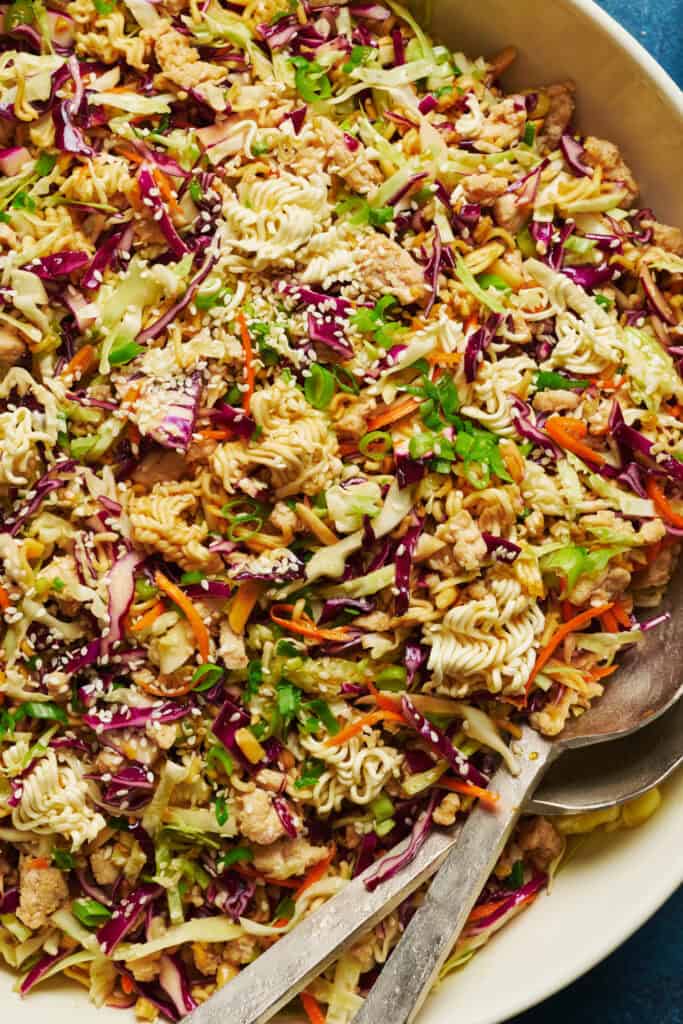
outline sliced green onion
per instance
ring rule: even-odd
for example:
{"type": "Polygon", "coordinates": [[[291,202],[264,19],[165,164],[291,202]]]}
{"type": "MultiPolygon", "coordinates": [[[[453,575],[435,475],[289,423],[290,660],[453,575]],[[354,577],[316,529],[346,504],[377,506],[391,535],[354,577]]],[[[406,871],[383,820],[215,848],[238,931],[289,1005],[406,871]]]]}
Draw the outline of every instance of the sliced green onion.
{"type": "Polygon", "coordinates": [[[493,288],[499,291],[508,292],[512,290],[511,287],[503,278],[496,274],[492,273],[483,273],[477,276],[477,281],[480,286],[485,289],[493,288]]]}
{"type": "Polygon", "coordinates": [[[145,351],[144,347],[139,345],[135,341],[130,341],[118,346],[111,351],[108,358],[110,365],[115,366],[127,364],[145,351]]]}
{"type": "Polygon", "coordinates": [[[344,367],[336,366],[333,370],[337,385],[341,391],[349,394],[358,395],[360,392],[360,387],[356,379],[352,373],[344,367]]]}
{"type": "Polygon", "coordinates": [[[533,146],[536,135],[536,126],[531,122],[526,122],[525,128],[522,140],[527,146],[533,146]]]}
{"type": "Polygon", "coordinates": [[[601,294],[597,294],[593,296],[598,305],[599,305],[607,311],[611,310],[614,304],[612,300],[607,296],[601,294]]]}
{"type": "Polygon", "coordinates": [[[224,670],[220,666],[210,663],[206,663],[199,666],[194,672],[191,679],[195,692],[202,692],[207,690],[214,686],[224,676],[224,670]]]}
{"type": "Polygon", "coordinates": [[[412,436],[409,443],[409,453],[411,458],[415,459],[419,459],[431,453],[434,447],[434,435],[430,433],[424,433],[412,436]]]}
{"type": "Polygon", "coordinates": [[[201,583],[206,577],[204,573],[198,570],[186,572],[181,575],[180,582],[183,585],[191,585],[201,583]]]}
{"type": "Polygon", "coordinates": [[[214,761],[218,763],[228,776],[234,772],[234,762],[230,755],[221,744],[215,744],[207,751],[206,760],[207,767],[211,765],[214,761]]]}
{"type": "Polygon", "coordinates": [[[219,865],[226,868],[238,863],[250,862],[253,858],[253,852],[248,847],[236,847],[223,854],[219,861],[219,865]]]}
{"type": "Polygon", "coordinates": [[[375,832],[380,838],[386,835],[392,831],[396,823],[392,817],[377,823],[375,827],[375,832]]]}
{"type": "Polygon", "coordinates": [[[136,595],[140,600],[145,601],[149,600],[157,595],[157,588],[147,580],[142,578],[136,580],[135,585],[135,591],[136,595]]]}
{"type": "Polygon", "coordinates": [[[96,928],[112,918],[112,913],[109,909],[97,900],[90,898],[80,898],[73,901],[71,905],[71,911],[78,921],[87,928],[96,928]]]}
{"type": "Polygon", "coordinates": [[[14,723],[26,717],[42,720],[57,721],[64,724],[68,723],[68,718],[65,710],[61,707],[51,702],[46,702],[42,703],[29,701],[21,705],[13,714],[14,723]]]}
{"type": "Polygon", "coordinates": [[[304,385],[304,393],[307,400],[315,409],[321,410],[328,407],[335,393],[335,379],[332,373],[315,362],[311,367],[310,374],[306,379],[304,385]]]}
{"type": "Polygon", "coordinates": [[[235,542],[242,542],[256,535],[260,531],[263,526],[263,517],[253,514],[245,513],[234,516],[227,529],[227,535],[229,539],[235,542]],[[255,524],[252,529],[247,528],[245,532],[239,529],[241,527],[247,527],[248,524],[255,524]]]}
{"type": "Polygon", "coordinates": [[[320,699],[316,699],[306,703],[305,707],[322,723],[331,735],[336,735],[340,730],[340,726],[326,702],[320,699]]]}
{"type": "Polygon", "coordinates": [[[275,910],[273,921],[283,920],[281,919],[288,920],[292,918],[296,910],[295,903],[292,897],[288,896],[281,900],[275,910]]]}
{"type": "Polygon", "coordinates": [[[367,433],[359,440],[359,450],[367,457],[375,461],[380,461],[393,450],[393,441],[391,435],[385,431],[376,430],[367,433]]]}
{"type": "Polygon", "coordinates": [[[391,818],[394,812],[394,805],[390,798],[382,792],[378,797],[370,802],[370,809],[376,821],[381,822],[391,818]]]}
{"type": "Polygon", "coordinates": [[[52,850],[52,862],[58,869],[64,871],[72,869],[74,867],[75,861],[73,856],[69,851],[57,848],[52,850]]]}
{"type": "Polygon", "coordinates": [[[376,684],[378,689],[392,691],[399,691],[406,688],[407,673],[404,666],[395,665],[386,667],[379,672],[376,679],[376,684]]]}

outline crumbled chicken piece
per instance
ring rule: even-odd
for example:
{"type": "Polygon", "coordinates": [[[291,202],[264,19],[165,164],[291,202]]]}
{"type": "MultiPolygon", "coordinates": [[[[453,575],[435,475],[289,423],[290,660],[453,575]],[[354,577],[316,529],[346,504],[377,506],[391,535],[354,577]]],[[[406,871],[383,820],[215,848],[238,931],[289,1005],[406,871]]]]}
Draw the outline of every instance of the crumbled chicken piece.
{"type": "Polygon", "coordinates": [[[672,546],[665,546],[643,572],[639,573],[635,581],[638,589],[651,588],[664,586],[670,579],[673,571],[677,550],[672,546]]]}
{"type": "Polygon", "coordinates": [[[249,659],[246,651],[244,638],[234,633],[227,619],[222,619],[220,625],[220,642],[218,653],[226,668],[235,670],[246,668],[249,659]]]}
{"type": "Polygon", "coordinates": [[[154,980],[159,973],[160,965],[160,953],[155,953],[135,960],[127,961],[127,966],[137,981],[144,982],[150,982],[154,980]]]}
{"type": "Polygon", "coordinates": [[[99,775],[106,773],[115,773],[122,765],[125,759],[117,751],[107,748],[101,748],[98,752],[96,757],[92,765],[92,772],[99,775]]]}
{"type": "Polygon", "coordinates": [[[152,719],[145,724],[145,734],[163,750],[168,750],[173,746],[178,734],[177,726],[173,723],[166,724],[152,719]]]}
{"type": "Polygon", "coordinates": [[[603,179],[617,183],[624,188],[626,194],[624,202],[627,206],[632,204],[639,194],[639,187],[630,169],[624,160],[617,146],[608,141],[589,136],[584,142],[584,150],[588,161],[592,166],[603,168],[603,179]]]}
{"type": "Polygon", "coordinates": [[[490,173],[469,174],[460,181],[464,190],[467,203],[476,203],[484,205],[490,205],[506,191],[507,183],[505,179],[497,177],[490,173]]]}
{"type": "Polygon", "coordinates": [[[366,420],[374,404],[374,399],[370,397],[358,397],[344,405],[335,421],[335,429],[340,436],[357,439],[367,431],[366,420]]]}
{"type": "Polygon", "coordinates": [[[662,520],[658,519],[645,521],[637,532],[638,537],[641,543],[645,545],[655,544],[666,535],[666,529],[662,520]]]}
{"type": "Polygon", "coordinates": [[[505,879],[510,875],[516,863],[522,859],[521,851],[513,838],[506,846],[494,869],[495,876],[499,879],[505,879]]]}
{"type": "Polygon", "coordinates": [[[143,457],[132,473],[132,479],[134,483],[151,488],[157,483],[165,481],[179,481],[188,468],[184,456],[178,452],[160,448],[156,448],[143,457]]]}
{"type": "Polygon", "coordinates": [[[95,879],[99,885],[113,885],[119,877],[119,870],[112,860],[111,853],[111,849],[107,847],[103,847],[93,852],[90,856],[90,865],[95,879]]]}
{"type": "Polygon", "coordinates": [[[253,864],[256,870],[269,877],[284,879],[304,874],[309,868],[323,860],[329,855],[326,847],[313,845],[303,838],[281,840],[265,848],[255,851],[253,864]]]}
{"type": "Polygon", "coordinates": [[[259,770],[255,777],[256,783],[263,788],[275,793],[279,793],[283,788],[286,778],[282,772],[267,768],[259,770]]]}
{"type": "Polygon", "coordinates": [[[582,606],[590,601],[594,605],[600,605],[614,601],[626,590],[630,583],[631,575],[627,569],[619,567],[605,569],[606,570],[596,575],[592,574],[580,578],[569,595],[569,599],[575,606],[582,606]]]}
{"type": "Polygon", "coordinates": [[[651,228],[653,233],[653,243],[666,251],[683,257],[683,231],[676,227],[663,224],[656,221],[643,220],[642,223],[642,228],[651,228]]]}
{"type": "Polygon", "coordinates": [[[192,943],[192,953],[194,962],[197,969],[202,974],[206,976],[211,976],[215,975],[222,961],[219,947],[217,945],[198,942],[192,943]]]}
{"type": "Polygon", "coordinates": [[[566,390],[562,389],[549,389],[537,393],[533,400],[533,406],[536,411],[549,413],[565,410],[575,410],[581,402],[581,393],[577,391],[566,390]]]}
{"type": "Polygon", "coordinates": [[[447,544],[447,549],[433,557],[428,564],[437,571],[455,566],[468,571],[478,568],[486,556],[487,552],[486,544],[477,525],[468,511],[462,510],[444,523],[440,524],[435,531],[435,538],[447,544]]]}
{"type": "Polygon", "coordinates": [[[460,797],[454,793],[448,793],[441,801],[433,813],[433,821],[438,825],[445,826],[449,826],[453,824],[460,808],[460,797]]]}
{"type": "Polygon", "coordinates": [[[526,104],[523,96],[512,95],[506,97],[495,104],[491,109],[477,137],[482,141],[492,143],[504,149],[511,147],[519,140],[524,130],[526,122],[526,104]]]}
{"type": "Polygon", "coordinates": [[[553,84],[544,90],[550,104],[548,112],[545,117],[543,127],[538,140],[540,150],[543,154],[556,150],[561,138],[567,130],[574,114],[575,106],[574,94],[576,87],[574,82],[568,81],[564,83],[553,84]]]}
{"type": "Polygon", "coordinates": [[[494,201],[493,212],[494,220],[498,225],[513,234],[518,233],[524,225],[527,219],[529,211],[529,204],[521,203],[516,193],[505,193],[494,201]]]}
{"type": "Polygon", "coordinates": [[[547,871],[551,863],[562,853],[564,846],[564,839],[549,820],[543,817],[534,817],[522,821],[518,828],[516,840],[520,850],[536,870],[543,872],[547,871]]]}
{"type": "Polygon", "coordinates": [[[379,168],[368,158],[365,147],[360,144],[353,152],[346,144],[343,131],[327,117],[316,118],[316,126],[326,149],[326,159],[327,169],[339,175],[353,191],[362,194],[367,193],[384,180],[379,168]]]}
{"type": "Polygon", "coordinates": [[[356,263],[367,292],[381,296],[389,292],[395,296],[400,303],[406,305],[424,300],[426,296],[426,289],[423,270],[400,245],[379,231],[362,236],[356,256],[356,263]]]}
{"type": "Polygon", "coordinates": [[[152,30],[148,33],[142,32],[143,37],[150,35],[153,43],[155,55],[162,72],[155,77],[156,88],[178,87],[183,90],[189,90],[210,82],[218,82],[225,79],[225,69],[201,60],[196,48],[189,44],[186,37],[177,31],[168,23],[164,23],[160,28],[152,30]]]}
{"type": "Polygon", "coordinates": [[[26,353],[26,347],[23,341],[13,332],[4,327],[0,329],[0,364],[13,365],[19,362],[26,353]]]}
{"type": "Polygon", "coordinates": [[[245,964],[250,962],[256,957],[258,950],[256,941],[254,938],[244,935],[225,944],[223,951],[223,955],[226,962],[237,965],[245,964]]]}
{"type": "Polygon", "coordinates": [[[23,858],[20,867],[20,900],[17,916],[29,929],[36,930],[45,925],[49,916],[65,903],[69,895],[65,876],[59,869],[51,867],[34,867],[34,858],[23,858]]]}
{"type": "Polygon", "coordinates": [[[292,537],[297,531],[301,529],[301,524],[295,511],[282,501],[278,501],[275,505],[269,517],[269,523],[282,533],[284,537],[292,537]]]}
{"type": "Polygon", "coordinates": [[[285,831],[279,817],[272,804],[271,797],[265,790],[256,788],[253,792],[245,794],[241,799],[241,809],[239,815],[241,830],[245,837],[255,843],[265,846],[273,843],[284,835],[285,831]]]}

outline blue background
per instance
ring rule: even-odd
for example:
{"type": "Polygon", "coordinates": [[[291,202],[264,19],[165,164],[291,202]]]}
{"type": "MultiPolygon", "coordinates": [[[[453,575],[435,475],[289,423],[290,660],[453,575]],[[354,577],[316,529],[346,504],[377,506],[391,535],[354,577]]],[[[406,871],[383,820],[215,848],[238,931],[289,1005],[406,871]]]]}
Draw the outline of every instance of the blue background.
{"type": "MultiPolygon", "coordinates": [[[[584,977],[551,999],[513,1020],[508,1024],[576,1024],[577,1020],[592,1024],[683,1024],[683,889],[681,889],[658,914],[619,950],[584,977]]],[[[683,84],[683,0],[602,0],[600,5],[625,26],[659,61],[679,85],[683,84]]],[[[683,858],[683,850],[671,850],[672,857],[683,858]]],[[[633,892],[634,901],[638,899],[638,892],[633,892]]]]}

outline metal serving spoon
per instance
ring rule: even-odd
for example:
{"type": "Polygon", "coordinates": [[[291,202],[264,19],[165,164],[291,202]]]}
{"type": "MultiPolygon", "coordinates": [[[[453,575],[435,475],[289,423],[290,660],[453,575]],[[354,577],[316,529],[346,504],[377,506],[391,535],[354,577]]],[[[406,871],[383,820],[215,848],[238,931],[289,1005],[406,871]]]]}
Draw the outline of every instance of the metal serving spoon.
{"type": "MultiPolygon", "coordinates": [[[[647,636],[642,648],[630,652],[614,682],[609,684],[602,699],[588,713],[568,723],[560,737],[554,740],[545,739],[526,726],[523,731],[520,774],[516,778],[500,770],[491,784],[501,795],[500,813],[492,814],[477,806],[464,824],[426,895],[425,901],[410,921],[400,941],[355,1019],[353,1024],[385,1024],[387,1007],[391,1007],[391,1024],[409,1024],[414,1021],[440,969],[461,932],[474,905],[525,806],[548,768],[566,751],[579,750],[604,741],[633,735],[676,703],[683,692],[681,661],[683,639],[680,624],[683,613],[683,581],[679,579],[669,600],[678,612],[664,625],[647,636]]],[[[611,779],[623,767],[617,760],[611,779]]]]}
{"type": "MultiPolygon", "coordinates": [[[[548,782],[523,809],[543,813],[599,809],[641,794],[671,773],[681,757],[682,704],[657,721],[683,692],[678,665],[683,648],[683,633],[678,641],[673,620],[648,635],[641,647],[626,658],[599,705],[569,725],[559,741],[549,742],[527,728],[520,743],[522,773],[516,780],[502,769],[491,784],[501,795],[501,810],[496,813],[475,809],[465,824],[431,834],[410,864],[370,893],[365,889],[364,880],[374,865],[306,918],[186,1019],[188,1024],[264,1024],[368,929],[374,926],[437,871],[452,849],[461,868],[473,867],[473,855],[481,881],[475,891],[474,871],[470,868],[448,884],[445,925],[440,926],[452,936],[444,946],[446,956],[460,928],[451,927],[457,912],[464,922],[520,812],[523,799],[548,765],[567,747],[583,747],[621,736],[601,749],[566,754],[569,776],[562,771],[548,773],[548,782]],[[587,783],[576,781],[574,760],[594,759],[598,750],[601,757],[587,783]],[[494,845],[487,835],[477,838],[481,827],[496,831],[494,845]],[[631,752],[636,739],[634,734],[644,726],[635,755],[631,752]],[[476,847],[488,842],[486,856],[480,858],[476,847]],[[626,782],[622,790],[618,784],[622,768],[626,782]],[[620,751],[611,768],[612,748],[620,751]]],[[[383,1006],[369,1000],[373,1018],[357,1017],[359,1023],[386,1018],[386,1006],[392,1005],[391,1024],[414,1018],[399,1015],[399,1001],[393,993],[382,998],[383,1006]]],[[[423,953],[402,941],[380,977],[391,967],[398,952],[408,976],[422,964],[423,953]]],[[[667,603],[679,622],[683,620],[683,580],[667,603]]],[[[432,974],[422,982],[428,988],[432,974]]]]}

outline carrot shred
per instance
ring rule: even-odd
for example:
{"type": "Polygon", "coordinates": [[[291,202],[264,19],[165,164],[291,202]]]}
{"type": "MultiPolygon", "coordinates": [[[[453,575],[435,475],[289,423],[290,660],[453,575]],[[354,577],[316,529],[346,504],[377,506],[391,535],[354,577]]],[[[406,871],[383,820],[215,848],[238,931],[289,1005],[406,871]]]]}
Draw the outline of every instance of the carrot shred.
{"type": "Polygon", "coordinates": [[[645,553],[646,561],[648,565],[655,561],[662,551],[663,544],[661,540],[648,546],[645,553]]]}
{"type": "Polygon", "coordinates": [[[135,987],[133,983],[129,977],[124,974],[120,979],[121,988],[125,995],[130,995],[135,991],[135,987]]]}
{"type": "Polygon", "coordinates": [[[387,407],[371,418],[367,420],[367,425],[368,431],[373,431],[403,419],[416,411],[419,407],[420,403],[416,398],[410,396],[402,399],[392,405],[387,407]]]}
{"type": "Polygon", "coordinates": [[[244,314],[240,311],[237,316],[238,323],[239,323],[245,359],[245,375],[247,388],[244,394],[243,407],[245,413],[249,415],[251,397],[253,396],[255,379],[253,349],[251,338],[244,314]]]}
{"type": "Polygon", "coordinates": [[[33,869],[40,870],[44,870],[50,867],[49,861],[43,857],[36,857],[31,859],[29,863],[29,867],[33,869]]]}
{"type": "Polygon", "coordinates": [[[376,705],[383,710],[398,713],[400,704],[398,699],[380,692],[372,681],[367,681],[368,688],[374,699],[376,705]]]}
{"type": "Polygon", "coordinates": [[[618,624],[627,630],[630,630],[632,626],[631,618],[623,602],[618,601],[615,602],[611,613],[615,618],[618,624]]]}
{"type": "Polygon", "coordinates": [[[158,601],[132,624],[130,628],[132,632],[137,632],[142,631],[150,627],[159,617],[164,611],[164,607],[163,602],[158,601]]]}
{"type": "Polygon", "coordinates": [[[4,587],[0,586],[0,610],[4,611],[5,610],[10,607],[11,603],[8,593],[4,587]]]}
{"type": "Polygon", "coordinates": [[[618,663],[609,666],[597,667],[588,671],[586,674],[588,681],[596,682],[613,674],[619,667],[618,663]]]}
{"type": "Polygon", "coordinates": [[[522,735],[521,727],[516,724],[506,719],[493,718],[492,720],[497,728],[508,733],[518,740],[522,735]]]}
{"type": "Polygon", "coordinates": [[[310,993],[302,992],[299,997],[302,1005],[310,1024],[325,1024],[326,1016],[317,1000],[310,993]]]}
{"type": "Polygon", "coordinates": [[[309,888],[324,876],[328,869],[336,853],[336,845],[334,845],[326,857],[311,868],[305,876],[293,895],[295,901],[309,888]]]}
{"type": "Polygon", "coordinates": [[[460,353],[456,352],[445,352],[441,350],[434,350],[426,355],[426,357],[428,362],[432,365],[440,365],[451,366],[459,364],[461,357],[460,353]]]}
{"type": "Polygon", "coordinates": [[[160,572],[156,572],[155,581],[158,589],[164,591],[184,613],[190,625],[196,640],[198,650],[203,662],[207,662],[209,655],[209,634],[205,624],[192,602],[179,587],[160,572]]]}
{"type": "Polygon", "coordinates": [[[349,633],[345,626],[331,629],[319,628],[308,615],[302,614],[298,619],[284,618],[281,613],[292,613],[295,607],[290,604],[276,603],[271,607],[270,616],[273,622],[285,629],[309,639],[315,640],[344,641],[349,639],[349,633]]]}
{"type": "Polygon", "coordinates": [[[225,428],[211,429],[207,428],[199,431],[199,435],[202,440],[214,439],[215,440],[228,440],[234,436],[229,429],[225,428]]]}
{"type": "Polygon", "coordinates": [[[548,435],[560,446],[572,452],[583,460],[599,465],[604,464],[604,457],[582,442],[582,438],[587,434],[587,428],[583,422],[573,417],[551,416],[546,422],[544,427],[548,435]]]}
{"type": "Polygon", "coordinates": [[[334,736],[329,736],[324,743],[328,746],[335,746],[343,744],[361,732],[365,726],[371,726],[383,721],[396,722],[406,726],[405,720],[402,715],[394,711],[381,709],[364,715],[344,728],[334,736]]]}
{"type": "Polygon", "coordinates": [[[173,193],[171,185],[167,177],[159,167],[154,167],[151,172],[153,177],[162,196],[166,201],[168,205],[170,213],[177,216],[181,216],[182,212],[173,193]]]}
{"type": "Polygon", "coordinates": [[[262,592],[262,586],[259,582],[247,580],[241,583],[231,603],[228,615],[229,626],[236,635],[242,635],[248,620],[262,592]]]}
{"type": "Polygon", "coordinates": [[[683,517],[674,511],[663,491],[654,478],[649,478],[646,483],[646,487],[648,495],[653,502],[657,512],[664,521],[675,527],[683,528],[683,517]]]}
{"type": "MultiPolygon", "coordinates": [[[[468,918],[468,924],[473,924],[488,917],[496,911],[504,900],[508,898],[508,894],[499,898],[480,905],[473,909],[468,918]]],[[[519,908],[526,905],[536,899],[538,893],[532,893],[517,903],[515,909],[519,908]]]]}
{"type": "Polygon", "coordinates": [[[611,610],[609,610],[600,616],[600,621],[606,632],[613,633],[619,633],[619,625],[616,618],[611,610]]]}
{"type": "Polygon", "coordinates": [[[325,545],[332,545],[338,543],[339,539],[336,535],[320,518],[310,507],[302,502],[297,502],[295,508],[298,515],[301,520],[314,535],[325,545]]]}
{"type": "Polygon", "coordinates": [[[60,376],[67,376],[79,374],[81,376],[87,373],[94,368],[97,362],[97,357],[95,348],[90,344],[86,344],[80,348],[68,363],[61,372],[60,376]]]}
{"type": "Polygon", "coordinates": [[[526,690],[528,694],[534,679],[538,673],[552,656],[559,645],[568,635],[580,629],[594,618],[599,618],[613,607],[612,603],[587,609],[561,625],[556,631],[549,641],[539,652],[527,683],[526,690]]]}
{"type": "Polygon", "coordinates": [[[562,602],[561,609],[563,621],[567,622],[574,616],[575,612],[574,607],[569,600],[563,600],[562,602]]]}
{"type": "Polygon", "coordinates": [[[483,805],[490,809],[495,809],[499,800],[499,794],[493,791],[489,791],[483,788],[467,782],[448,776],[439,778],[436,784],[437,787],[442,787],[459,794],[473,797],[480,800],[483,805]]]}

